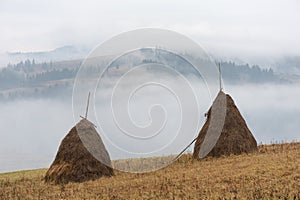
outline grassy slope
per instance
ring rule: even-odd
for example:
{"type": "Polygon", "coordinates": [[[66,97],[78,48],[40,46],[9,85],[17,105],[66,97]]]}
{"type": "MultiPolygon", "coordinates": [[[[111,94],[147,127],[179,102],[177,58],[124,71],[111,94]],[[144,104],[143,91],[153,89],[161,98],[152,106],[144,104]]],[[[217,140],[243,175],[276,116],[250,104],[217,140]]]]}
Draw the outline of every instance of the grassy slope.
{"type": "Polygon", "coordinates": [[[83,183],[73,183],[58,186],[46,184],[42,181],[46,169],[17,172],[0,174],[0,199],[60,199],[64,198],[73,199],[149,199],[192,199],[232,199],[236,197],[238,199],[277,199],[281,197],[288,199],[300,199],[300,143],[285,144],[262,146],[259,147],[259,153],[248,155],[244,155],[215,158],[208,158],[201,161],[192,160],[190,155],[185,155],[169,167],[158,171],[142,174],[135,174],[116,172],[116,176],[109,178],[102,178],[95,181],[91,181],[83,183]]]}

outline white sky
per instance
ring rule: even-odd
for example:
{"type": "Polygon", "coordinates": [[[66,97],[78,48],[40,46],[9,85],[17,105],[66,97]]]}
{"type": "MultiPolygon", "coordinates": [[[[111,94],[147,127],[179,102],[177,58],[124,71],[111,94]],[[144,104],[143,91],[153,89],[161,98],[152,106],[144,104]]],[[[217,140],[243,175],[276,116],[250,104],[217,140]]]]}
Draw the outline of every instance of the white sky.
{"type": "Polygon", "coordinates": [[[56,0],[47,1],[41,0],[0,0],[0,52],[10,51],[38,51],[49,50],[66,45],[80,45],[92,47],[116,34],[121,32],[144,27],[166,28],[183,33],[195,40],[211,52],[226,56],[236,57],[298,55],[300,54],[300,11],[300,1],[294,0],[251,0],[246,1],[234,0],[186,1],[164,0],[153,0],[149,1],[139,0],[125,0],[94,1],[90,0],[80,1],[56,0]]]}

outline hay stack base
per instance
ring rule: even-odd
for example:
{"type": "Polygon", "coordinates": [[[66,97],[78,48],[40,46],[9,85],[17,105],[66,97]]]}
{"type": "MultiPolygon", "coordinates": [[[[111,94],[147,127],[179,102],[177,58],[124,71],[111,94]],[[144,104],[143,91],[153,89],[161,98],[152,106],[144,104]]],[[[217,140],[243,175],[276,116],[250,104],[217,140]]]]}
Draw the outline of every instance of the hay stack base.
{"type": "MultiPolygon", "coordinates": [[[[226,110],[224,110],[225,121],[223,126],[221,130],[221,133],[216,143],[210,151],[206,156],[218,157],[223,155],[227,155],[234,154],[236,155],[244,153],[251,153],[257,151],[257,143],[241,114],[235,104],[233,100],[229,95],[224,93],[221,90],[209,111],[207,116],[207,120],[201,130],[197,138],[194,148],[193,157],[196,159],[201,158],[200,153],[201,155],[200,149],[203,144],[211,122],[211,112],[212,108],[218,111],[223,109],[219,106],[226,106],[226,110]],[[220,103],[222,98],[226,100],[224,104],[220,103]]],[[[217,121],[213,123],[218,123],[217,121]]]]}
{"type": "Polygon", "coordinates": [[[65,137],[62,141],[54,161],[47,172],[44,181],[57,184],[72,182],[80,182],[97,179],[103,176],[113,176],[113,169],[110,167],[111,163],[109,155],[100,137],[94,127],[92,123],[85,119],[83,119],[74,127],[70,131],[65,137]],[[91,142],[92,148],[97,150],[99,156],[92,154],[87,150],[86,146],[87,142],[86,141],[83,145],[82,138],[94,139],[91,142]],[[77,130],[79,130],[80,134],[85,134],[87,137],[80,136],[77,130]],[[105,164],[99,161],[98,157],[102,159],[100,161],[105,160],[105,164]]]}

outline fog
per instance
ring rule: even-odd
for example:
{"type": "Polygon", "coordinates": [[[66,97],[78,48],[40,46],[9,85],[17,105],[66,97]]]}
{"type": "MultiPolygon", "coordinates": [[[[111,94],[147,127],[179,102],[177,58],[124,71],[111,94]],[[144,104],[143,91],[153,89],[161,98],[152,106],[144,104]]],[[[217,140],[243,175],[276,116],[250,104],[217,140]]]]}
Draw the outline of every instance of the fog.
{"type": "MultiPolygon", "coordinates": [[[[16,0],[5,0],[0,2],[0,24],[2,28],[0,34],[0,68],[5,66],[14,59],[7,52],[38,52],[49,51],[61,46],[70,45],[91,49],[115,35],[122,32],[140,28],[151,27],[169,29],[185,35],[201,45],[216,59],[236,61],[260,64],[264,67],[274,67],[282,57],[299,56],[300,48],[299,4],[298,0],[280,1],[268,0],[263,2],[258,0],[243,2],[235,0],[217,1],[156,1],[143,2],[135,0],[122,1],[93,1],[88,3],[84,1],[73,2],[68,0],[43,2],[35,0],[24,1],[16,0]]],[[[165,84],[141,88],[130,88],[136,90],[136,95],[132,97],[130,103],[124,95],[128,97],[132,94],[121,88],[115,101],[110,101],[110,91],[104,90],[92,96],[98,101],[92,102],[89,118],[95,123],[112,159],[138,157],[140,153],[150,156],[176,154],[194,138],[205,121],[204,113],[208,110],[212,100],[202,84],[192,82],[199,108],[195,109],[195,100],[187,84],[166,79],[165,84]],[[112,104],[122,112],[111,113],[112,104]],[[151,142],[140,138],[141,142],[134,140],[135,136],[148,138],[151,142]],[[165,91],[161,86],[171,86],[174,90],[165,91]],[[134,132],[133,137],[126,138],[127,131],[134,132]],[[168,142],[172,143],[171,148],[162,149],[168,142]],[[180,129],[182,123],[186,123],[185,129],[180,129]],[[182,95],[173,95],[174,91],[182,95]],[[182,108],[188,113],[181,113],[182,108]]],[[[85,100],[77,102],[76,113],[72,109],[72,97],[66,99],[20,99],[9,102],[0,102],[0,172],[49,167],[55,156],[62,139],[80,119],[79,114],[84,115],[85,100]]],[[[258,143],[288,142],[300,140],[299,126],[300,112],[300,95],[299,84],[231,85],[225,83],[225,91],[231,94],[258,143]]],[[[161,81],[159,77],[149,77],[153,80],[161,81]]],[[[61,53],[63,59],[75,59],[66,57],[61,53]]],[[[56,59],[48,56],[42,59],[56,59]]],[[[80,57],[84,57],[87,52],[83,52],[80,57]]],[[[291,65],[283,64],[291,69],[291,65]]],[[[130,79],[134,82],[138,79],[130,79]]]]}
{"type": "Polygon", "coordinates": [[[54,157],[60,141],[71,127],[73,124],[71,103],[55,101],[53,100],[21,100],[12,102],[0,104],[0,119],[1,117],[0,125],[1,129],[0,138],[0,171],[10,171],[22,169],[40,168],[48,166],[51,161],[54,157]]]}
{"type": "MultiPolygon", "coordinates": [[[[5,103],[0,103],[0,166],[0,172],[49,167],[55,156],[62,139],[75,124],[72,113],[72,104],[70,99],[64,101],[60,100],[41,99],[37,100],[33,99],[21,100],[5,103]]],[[[239,86],[225,85],[225,92],[230,93],[256,139],[258,143],[266,143],[300,141],[300,135],[299,130],[300,104],[299,106],[300,94],[299,85],[267,85],[245,85],[239,86]]],[[[147,125],[149,122],[148,109],[150,104],[155,103],[155,98],[143,103],[144,99],[141,99],[137,96],[133,99],[134,105],[129,104],[129,108],[133,119],[141,126],[147,125]]],[[[165,107],[169,115],[163,116],[176,127],[176,121],[179,118],[169,109],[173,107],[173,103],[168,103],[172,97],[165,97],[159,89],[158,91],[163,95],[158,98],[165,107]]],[[[119,154],[108,142],[105,135],[99,131],[99,126],[98,130],[113,160],[128,156],[119,154]]],[[[205,119],[203,115],[206,109],[208,109],[208,104],[202,102],[202,107],[199,111],[200,119],[200,128],[203,124],[205,119]]],[[[110,105],[101,104],[99,115],[108,116],[105,111],[109,112],[110,105]]],[[[134,152],[143,147],[136,144],[124,144],[134,152]]],[[[112,140],[120,141],[117,131],[110,135],[112,140]]],[[[187,140],[191,140],[194,134],[186,134],[187,140]]],[[[173,136],[174,132],[169,132],[166,137],[173,136]]],[[[161,153],[169,154],[171,150],[166,151],[161,153]]],[[[154,111],[153,116],[161,113],[154,111]]],[[[104,117],[98,121],[101,122],[105,121],[104,117]]],[[[172,126],[168,128],[166,125],[167,130],[172,130],[172,126]]],[[[176,103],[173,98],[172,102],[176,103]]],[[[192,147],[188,150],[192,151],[192,147]]]]}
{"type": "Polygon", "coordinates": [[[112,0],[108,2],[98,1],[85,1],[55,0],[47,2],[34,0],[25,1],[15,0],[1,0],[0,5],[0,24],[2,28],[0,35],[0,52],[27,52],[51,50],[61,46],[70,45],[86,45],[92,48],[105,40],[118,33],[144,27],[166,28],[172,30],[177,31],[190,37],[216,55],[233,58],[239,58],[247,62],[258,63],[253,60],[267,58],[271,59],[278,56],[289,55],[299,55],[300,41],[299,36],[300,32],[299,23],[300,16],[299,9],[299,1],[295,0],[282,1],[278,0],[271,0],[261,1],[257,0],[244,2],[236,0],[210,1],[180,1],[168,0],[163,2],[159,0],[143,2],[137,0],[121,1],[112,0]]]}
{"type": "Polygon", "coordinates": [[[289,85],[265,85],[228,86],[226,89],[231,94],[240,110],[247,122],[250,129],[254,135],[258,142],[267,143],[295,141],[300,141],[300,95],[299,84],[289,85]]]}

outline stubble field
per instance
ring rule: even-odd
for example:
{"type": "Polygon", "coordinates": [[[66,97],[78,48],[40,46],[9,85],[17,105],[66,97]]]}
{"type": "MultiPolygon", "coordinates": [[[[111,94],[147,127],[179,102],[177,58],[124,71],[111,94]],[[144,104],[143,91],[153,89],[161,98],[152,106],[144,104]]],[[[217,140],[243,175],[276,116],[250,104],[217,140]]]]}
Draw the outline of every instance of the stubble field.
{"type": "Polygon", "coordinates": [[[191,155],[185,155],[168,167],[154,172],[141,174],[134,174],[115,171],[115,176],[110,178],[101,178],[97,180],[80,183],[71,183],[64,185],[53,185],[44,183],[43,178],[47,169],[24,171],[0,174],[0,199],[300,199],[300,143],[284,143],[286,144],[259,145],[259,152],[253,154],[214,158],[207,158],[200,161],[192,159],[191,155]]]}

